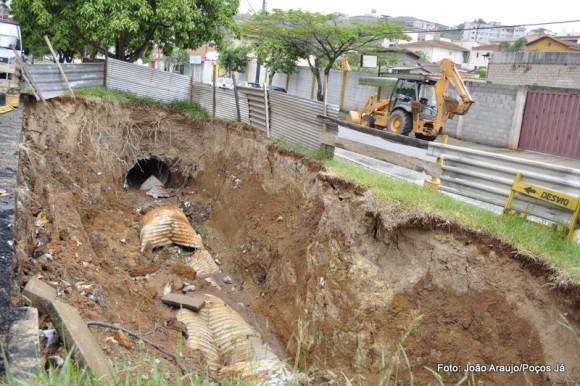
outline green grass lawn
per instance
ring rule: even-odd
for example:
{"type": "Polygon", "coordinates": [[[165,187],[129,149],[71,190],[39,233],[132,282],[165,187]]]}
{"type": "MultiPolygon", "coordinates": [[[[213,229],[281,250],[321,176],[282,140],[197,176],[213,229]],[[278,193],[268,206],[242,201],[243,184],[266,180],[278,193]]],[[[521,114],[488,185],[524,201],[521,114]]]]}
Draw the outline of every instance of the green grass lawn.
{"type": "MultiPolygon", "coordinates": [[[[370,188],[376,198],[381,199],[393,200],[402,207],[415,207],[421,211],[428,212],[466,225],[470,227],[481,229],[496,235],[515,245],[520,250],[540,257],[555,265],[576,282],[580,282],[580,244],[564,240],[565,235],[550,228],[515,216],[507,215],[499,215],[486,210],[454,199],[441,193],[411,183],[388,177],[383,174],[373,171],[347,161],[334,158],[323,160],[334,174],[354,180],[370,188]]],[[[324,158],[316,155],[315,158],[324,158]]]]}

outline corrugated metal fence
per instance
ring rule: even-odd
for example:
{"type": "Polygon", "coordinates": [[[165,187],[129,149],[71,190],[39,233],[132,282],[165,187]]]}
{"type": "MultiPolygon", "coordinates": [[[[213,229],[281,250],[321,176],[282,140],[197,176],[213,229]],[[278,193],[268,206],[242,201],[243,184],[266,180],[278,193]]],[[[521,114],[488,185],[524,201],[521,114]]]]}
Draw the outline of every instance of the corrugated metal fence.
{"type": "MultiPolygon", "coordinates": [[[[511,191],[511,187],[518,172],[521,172],[523,176],[521,181],[571,195],[576,197],[580,196],[580,170],[529,160],[490,153],[482,151],[437,143],[430,143],[428,149],[428,155],[442,157],[443,159],[440,190],[446,191],[503,207],[511,191]]],[[[534,199],[524,195],[517,194],[511,208],[557,223],[569,223],[571,218],[571,212],[545,201],[534,199]]]]}
{"type": "Polygon", "coordinates": [[[144,97],[148,97],[165,102],[171,102],[175,100],[189,100],[190,81],[190,77],[182,75],[157,70],[144,66],[134,64],[112,59],[108,59],[106,87],[126,91],[138,96],[144,97]]]}
{"type": "MultiPolygon", "coordinates": [[[[215,114],[217,117],[234,120],[237,119],[236,113],[235,96],[234,92],[231,90],[216,88],[216,105],[215,114]]],[[[213,89],[210,85],[199,83],[194,83],[192,91],[192,102],[198,103],[202,107],[210,113],[212,112],[213,89]]],[[[248,109],[247,99],[243,97],[243,93],[239,91],[240,117],[242,122],[250,123],[248,109]]]]}
{"type": "MultiPolygon", "coordinates": [[[[26,66],[45,99],[53,98],[69,92],[68,88],[59,71],[56,64],[36,64],[26,66]]],[[[68,81],[72,88],[103,86],[105,84],[104,75],[104,63],[65,64],[61,64],[68,81]]],[[[37,94],[35,98],[39,99],[37,94]]]]}

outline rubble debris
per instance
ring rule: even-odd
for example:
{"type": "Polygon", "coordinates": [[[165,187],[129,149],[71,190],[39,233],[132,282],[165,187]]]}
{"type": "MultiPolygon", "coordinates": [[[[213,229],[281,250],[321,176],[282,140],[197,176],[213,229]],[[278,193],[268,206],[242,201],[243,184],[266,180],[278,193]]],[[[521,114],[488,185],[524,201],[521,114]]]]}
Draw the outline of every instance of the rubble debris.
{"type": "Polygon", "coordinates": [[[170,293],[165,295],[160,300],[165,304],[177,307],[189,309],[196,312],[202,309],[205,305],[205,301],[203,297],[197,297],[179,294],[170,293]]]}
{"type": "Polygon", "coordinates": [[[27,378],[32,374],[38,373],[41,367],[40,358],[40,349],[38,335],[39,318],[37,309],[32,307],[25,307],[21,309],[25,312],[21,318],[14,322],[10,327],[8,334],[8,343],[7,350],[8,366],[11,373],[19,377],[27,378]]]}
{"type": "Polygon", "coordinates": [[[194,285],[188,285],[184,287],[183,286],[182,291],[183,293],[192,292],[194,292],[196,290],[196,286],[194,285]]]}
{"type": "Polygon", "coordinates": [[[152,175],[140,186],[140,190],[151,190],[152,188],[160,186],[163,187],[164,185],[158,178],[153,175],[152,175]]]}
{"type": "Polygon", "coordinates": [[[148,195],[156,199],[161,198],[168,198],[171,196],[168,192],[164,187],[160,186],[155,186],[153,187],[147,191],[146,195],[148,195]]]}

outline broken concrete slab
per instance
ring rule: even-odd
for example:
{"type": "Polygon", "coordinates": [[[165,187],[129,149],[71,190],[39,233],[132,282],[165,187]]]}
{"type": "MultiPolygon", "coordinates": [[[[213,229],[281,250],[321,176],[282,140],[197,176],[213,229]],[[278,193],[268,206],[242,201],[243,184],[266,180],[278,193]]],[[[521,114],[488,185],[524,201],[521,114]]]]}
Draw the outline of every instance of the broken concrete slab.
{"type": "Polygon", "coordinates": [[[205,301],[203,297],[199,296],[191,296],[179,294],[170,293],[162,297],[161,301],[165,304],[181,308],[189,309],[196,312],[201,310],[205,305],[205,301]]]}
{"type": "Polygon", "coordinates": [[[33,374],[37,374],[41,369],[39,335],[39,321],[38,310],[33,307],[22,307],[23,313],[21,318],[12,323],[9,330],[8,337],[8,364],[11,373],[20,378],[28,378],[33,374]]]}
{"type": "Polygon", "coordinates": [[[156,199],[159,198],[169,198],[170,196],[166,189],[162,186],[155,186],[148,190],[149,191],[145,194],[151,196],[156,199]]]}
{"type": "Polygon", "coordinates": [[[73,350],[73,355],[92,371],[101,382],[110,379],[112,372],[112,368],[110,362],[104,354],[95,338],[92,334],[79,313],[75,308],[65,303],[57,301],[53,301],[50,306],[48,315],[57,328],[66,347],[73,350]]]}
{"type": "Polygon", "coordinates": [[[48,310],[51,303],[57,296],[57,290],[41,280],[33,276],[28,282],[23,290],[22,295],[27,303],[39,309],[41,313],[48,314],[48,310]]]}
{"type": "MultiPolygon", "coordinates": [[[[32,278],[27,284],[23,292],[23,294],[30,303],[49,316],[52,322],[57,328],[66,347],[73,350],[73,354],[77,358],[97,376],[100,381],[108,380],[112,374],[110,363],[102,351],[96,340],[86,325],[79,312],[73,307],[56,299],[56,290],[40,280],[36,278],[32,278]]],[[[35,328],[38,329],[38,321],[35,328]]]]}
{"type": "Polygon", "coordinates": [[[163,186],[164,184],[157,178],[153,175],[152,175],[140,186],[140,190],[149,190],[156,186],[163,186]]]}

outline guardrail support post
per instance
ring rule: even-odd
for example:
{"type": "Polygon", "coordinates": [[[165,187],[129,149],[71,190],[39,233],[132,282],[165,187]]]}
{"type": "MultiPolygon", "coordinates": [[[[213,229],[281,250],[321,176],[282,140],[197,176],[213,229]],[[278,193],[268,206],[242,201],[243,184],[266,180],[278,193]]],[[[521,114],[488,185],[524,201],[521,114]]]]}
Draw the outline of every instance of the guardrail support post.
{"type": "MultiPolygon", "coordinates": [[[[440,183],[440,179],[436,177],[432,176],[429,180],[425,180],[424,183],[424,187],[425,187],[434,191],[438,191],[440,183]]],[[[448,140],[448,135],[443,135],[441,143],[443,144],[447,144],[448,140]]],[[[440,166],[443,162],[443,158],[438,156],[435,163],[440,166]]]]}

